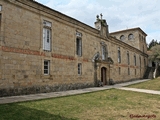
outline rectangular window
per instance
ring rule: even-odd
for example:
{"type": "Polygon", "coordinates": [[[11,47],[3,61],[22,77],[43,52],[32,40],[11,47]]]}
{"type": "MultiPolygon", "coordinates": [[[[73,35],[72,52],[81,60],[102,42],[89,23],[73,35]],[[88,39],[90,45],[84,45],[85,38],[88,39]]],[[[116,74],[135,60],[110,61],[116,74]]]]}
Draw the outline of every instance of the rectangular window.
{"type": "Polygon", "coordinates": [[[128,68],[128,75],[130,75],[130,68],[128,68]]]}
{"type": "Polygon", "coordinates": [[[78,75],[82,75],[82,64],[80,63],[78,63],[78,75]]]}
{"type": "Polygon", "coordinates": [[[0,11],[2,11],[2,5],[0,5],[0,11]]]}
{"type": "Polygon", "coordinates": [[[129,52],[127,52],[127,62],[129,66],[130,63],[129,52]]]}
{"type": "Polygon", "coordinates": [[[0,13],[0,34],[1,32],[1,25],[2,19],[2,15],[0,13]]]}
{"type": "Polygon", "coordinates": [[[118,63],[121,63],[121,54],[120,47],[118,47],[118,63]]]}
{"type": "Polygon", "coordinates": [[[107,60],[108,54],[107,50],[107,46],[106,45],[102,45],[102,60],[107,60]]]}
{"type": "Polygon", "coordinates": [[[136,74],[136,68],[135,70],[135,76],[136,74]]]}
{"type": "Polygon", "coordinates": [[[43,24],[43,49],[49,51],[51,51],[51,23],[50,22],[44,21],[43,24]]]}
{"type": "Polygon", "coordinates": [[[140,70],[141,68],[141,57],[139,57],[140,65],[140,70]]]}
{"type": "Polygon", "coordinates": [[[119,66],[119,76],[121,73],[121,68],[119,66]]]}
{"type": "Polygon", "coordinates": [[[44,75],[49,75],[50,63],[50,61],[46,60],[44,62],[44,75]]]}
{"type": "Polygon", "coordinates": [[[134,55],[134,61],[136,67],[136,55],[134,55]]]}
{"type": "Polygon", "coordinates": [[[144,57],[144,67],[146,67],[146,61],[144,57]]]}
{"type": "Polygon", "coordinates": [[[77,50],[77,55],[80,56],[82,56],[82,42],[81,38],[77,38],[76,41],[76,45],[77,49],[76,52],[77,50]]]}

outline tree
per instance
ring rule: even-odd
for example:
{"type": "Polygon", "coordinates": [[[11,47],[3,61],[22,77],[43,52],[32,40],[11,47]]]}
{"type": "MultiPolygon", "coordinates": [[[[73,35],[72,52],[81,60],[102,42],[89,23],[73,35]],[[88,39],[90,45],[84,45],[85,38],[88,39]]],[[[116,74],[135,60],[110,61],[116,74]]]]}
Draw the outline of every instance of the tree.
{"type": "Polygon", "coordinates": [[[150,48],[149,57],[150,60],[154,61],[157,60],[155,59],[160,60],[160,44],[159,46],[158,44],[150,48]]]}
{"type": "Polygon", "coordinates": [[[157,40],[154,40],[154,39],[149,43],[148,48],[149,51],[153,46],[160,45],[160,41],[158,44],[157,40]]]}

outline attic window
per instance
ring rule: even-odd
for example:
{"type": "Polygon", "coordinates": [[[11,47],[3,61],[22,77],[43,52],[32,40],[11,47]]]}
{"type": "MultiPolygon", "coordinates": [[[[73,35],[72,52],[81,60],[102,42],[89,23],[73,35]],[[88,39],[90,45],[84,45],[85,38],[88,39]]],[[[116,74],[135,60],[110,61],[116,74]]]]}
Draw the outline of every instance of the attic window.
{"type": "Polygon", "coordinates": [[[133,34],[129,34],[128,39],[128,40],[132,40],[134,38],[133,34]]]}
{"type": "Polygon", "coordinates": [[[123,36],[122,34],[120,37],[120,41],[121,39],[123,41],[125,38],[124,34],[123,36]]]}

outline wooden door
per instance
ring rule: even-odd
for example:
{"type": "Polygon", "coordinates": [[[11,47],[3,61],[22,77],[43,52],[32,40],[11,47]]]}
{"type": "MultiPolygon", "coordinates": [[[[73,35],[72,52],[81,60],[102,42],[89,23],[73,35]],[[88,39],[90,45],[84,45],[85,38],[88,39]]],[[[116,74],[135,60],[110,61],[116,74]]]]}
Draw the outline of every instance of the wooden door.
{"type": "Polygon", "coordinates": [[[106,76],[107,69],[104,67],[102,67],[101,70],[101,83],[102,81],[103,85],[107,85],[107,79],[106,81],[107,77],[107,74],[106,76]]]}

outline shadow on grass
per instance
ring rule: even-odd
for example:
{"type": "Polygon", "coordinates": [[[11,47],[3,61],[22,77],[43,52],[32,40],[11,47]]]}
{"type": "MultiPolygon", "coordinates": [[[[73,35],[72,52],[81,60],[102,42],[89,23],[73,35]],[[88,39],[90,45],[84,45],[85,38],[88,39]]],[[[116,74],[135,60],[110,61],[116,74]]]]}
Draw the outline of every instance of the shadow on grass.
{"type": "Polygon", "coordinates": [[[59,115],[51,114],[44,111],[34,109],[30,108],[15,104],[6,104],[4,105],[0,105],[0,120],[78,120],[75,118],[67,118],[63,116],[59,115]]]}

